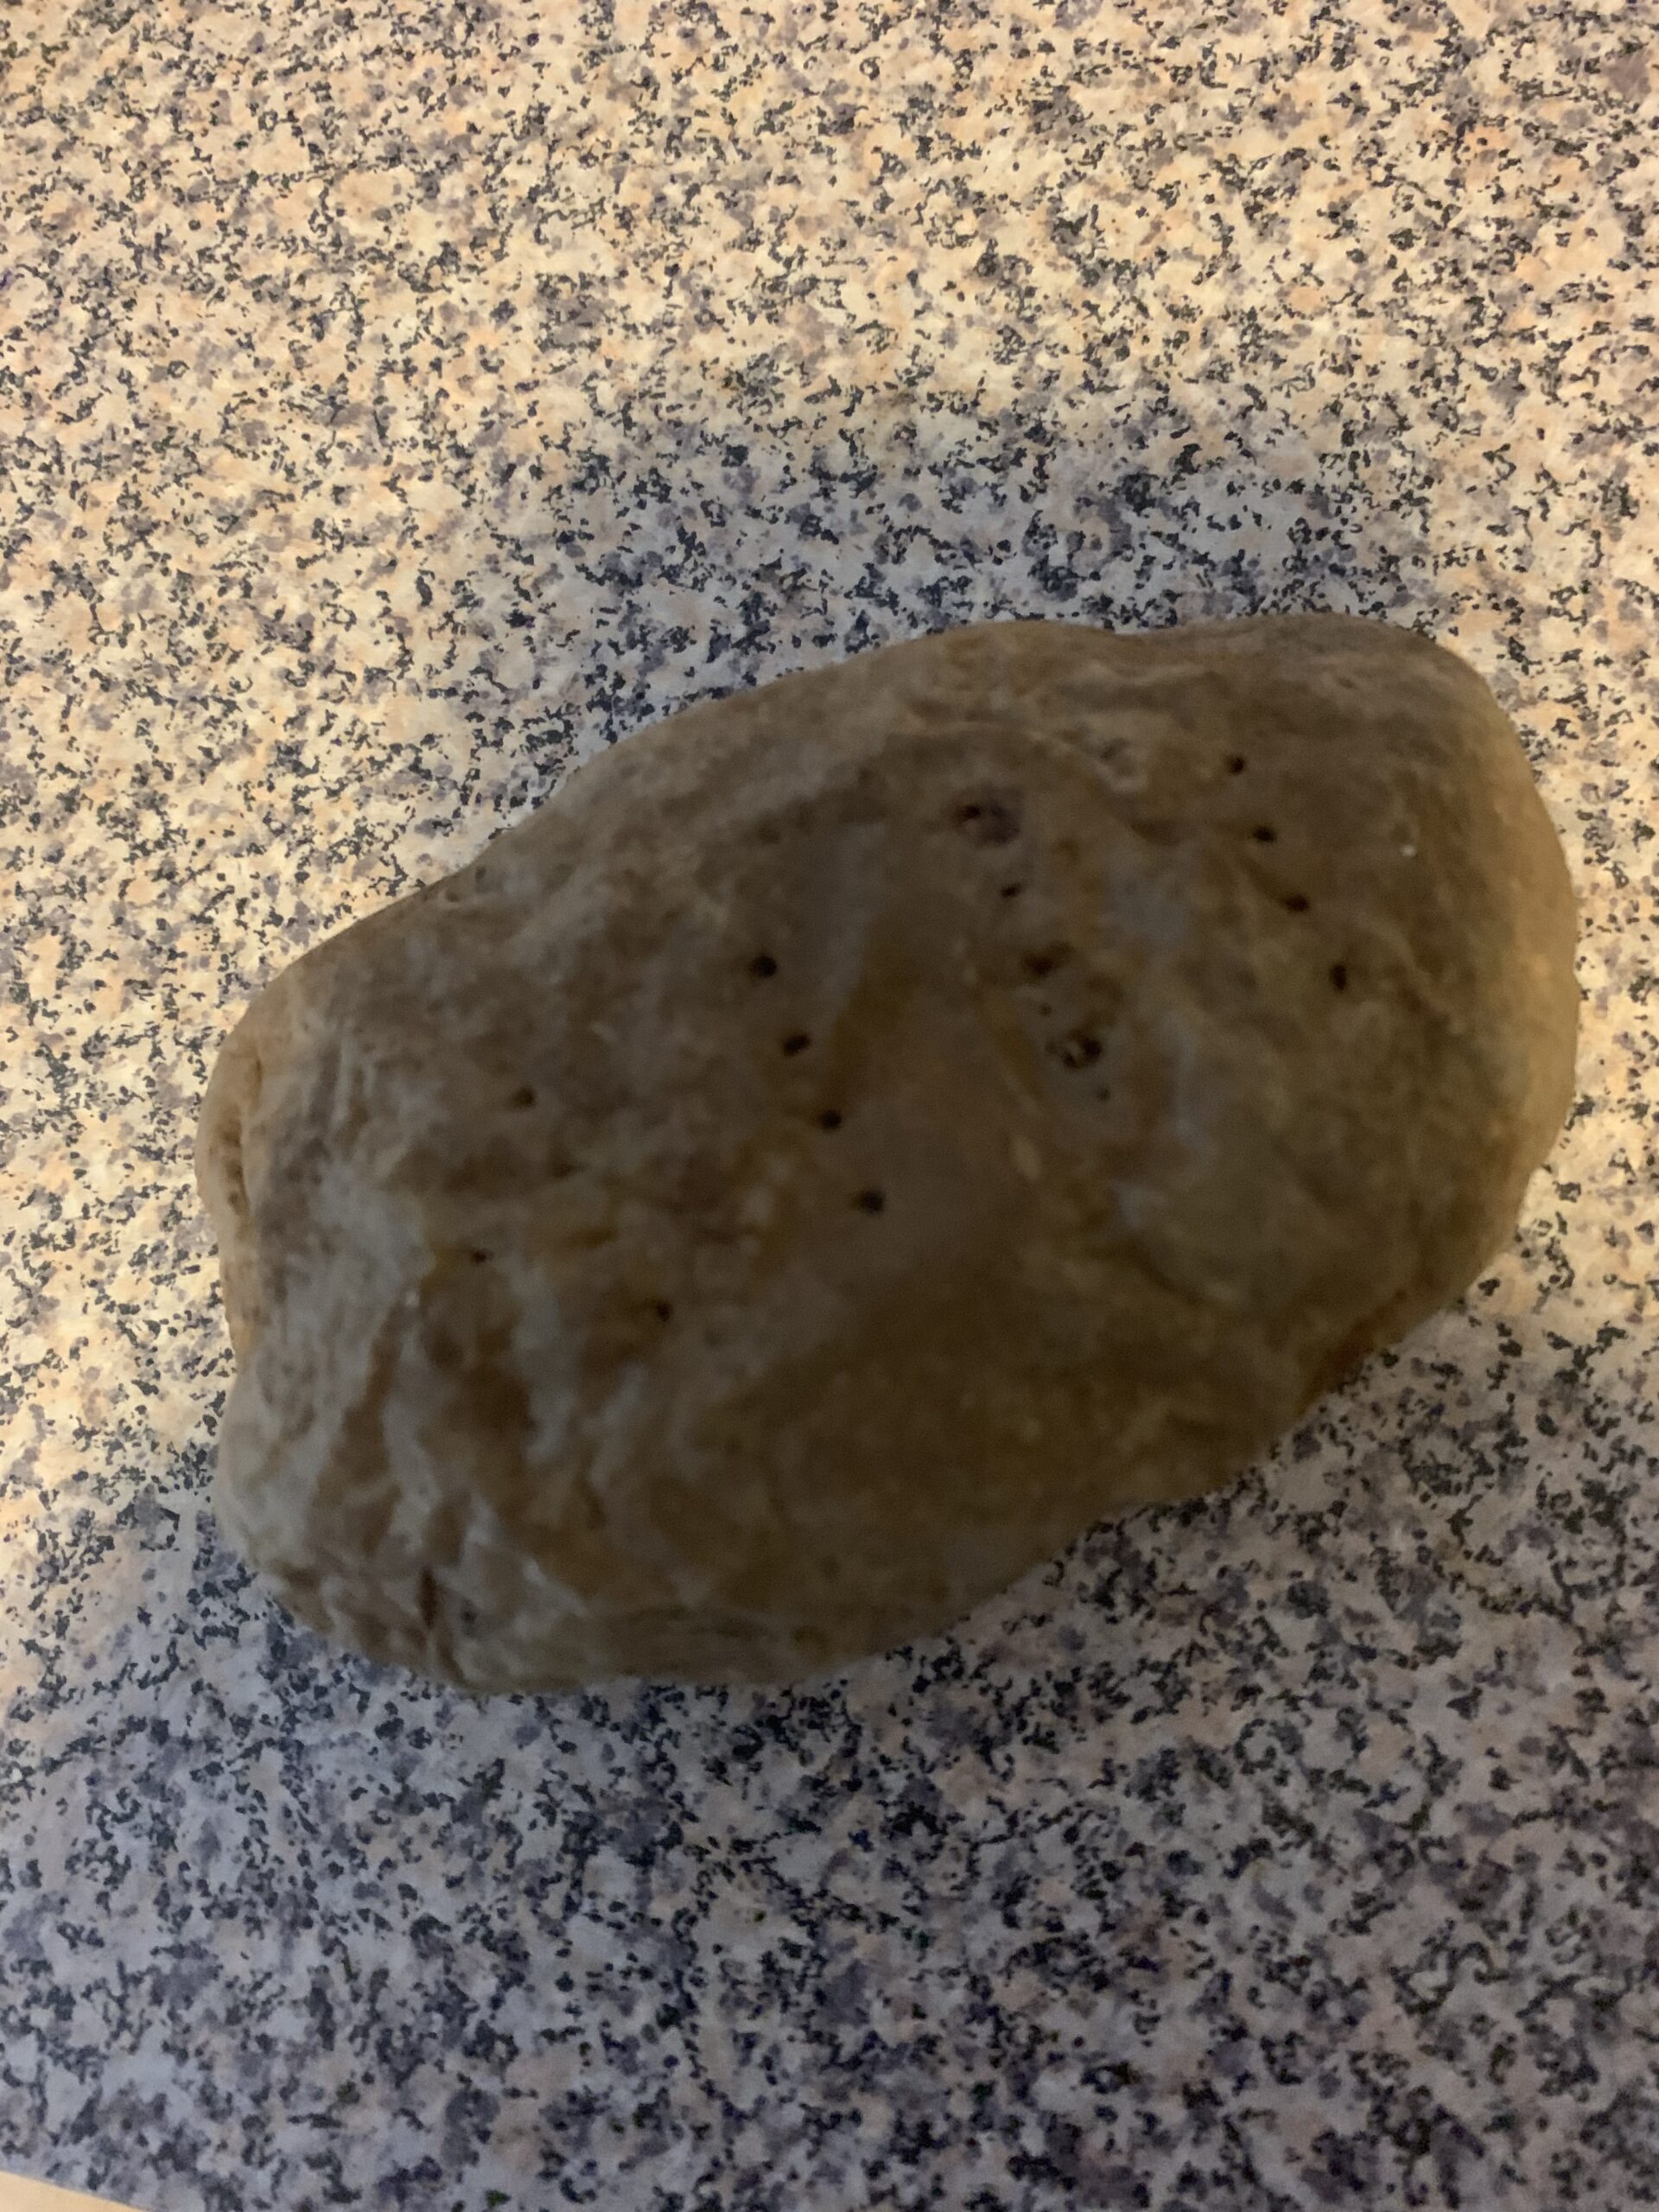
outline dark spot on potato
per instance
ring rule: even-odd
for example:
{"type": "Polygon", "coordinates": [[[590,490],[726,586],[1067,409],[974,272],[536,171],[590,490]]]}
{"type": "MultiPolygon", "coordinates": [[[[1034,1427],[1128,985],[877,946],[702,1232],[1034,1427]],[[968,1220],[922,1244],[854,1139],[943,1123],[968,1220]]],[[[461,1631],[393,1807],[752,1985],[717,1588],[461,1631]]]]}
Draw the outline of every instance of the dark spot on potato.
{"type": "Polygon", "coordinates": [[[1276,832],[1270,825],[1259,825],[1253,829],[1251,835],[1255,841],[1262,843],[1271,843],[1276,841],[1276,832]]]}
{"type": "Polygon", "coordinates": [[[1017,801],[1004,794],[982,794],[957,802],[952,818],[957,827],[976,843],[995,848],[1010,843],[1020,834],[1020,813],[1017,801]]]}
{"type": "Polygon", "coordinates": [[[1024,886],[1017,881],[1002,886],[1000,896],[1006,899],[1011,899],[1022,894],[1024,886]]]}
{"type": "Polygon", "coordinates": [[[1241,754],[1234,754],[1229,757],[1226,765],[1229,772],[1232,774],[1243,773],[1247,766],[1246,758],[1241,754]]]}
{"type": "Polygon", "coordinates": [[[750,973],[758,979],[767,979],[778,973],[778,963],[771,955],[763,952],[755,956],[750,963],[750,973]]]}
{"type": "Polygon", "coordinates": [[[652,1310],[658,1320],[666,1323],[672,1319],[674,1309],[671,1302],[659,1300],[654,1302],[652,1310]]]}
{"type": "Polygon", "coordinates": [[[240,1216],[251,1212],[251,1200],[246,1184],[244,1155],[244,1124],[226,1139],[224,1157],[227,1193],[233,1210],[240,1216]]]}
{"type": "Polygon", "coordinates": [[[429,1631],[434,1627],[438,1610],[439,1594],[435,1580],[429,1570],[423,1570],[419,1580],[418,1602],[420,1617],[424,1627],[429,1631]]]}
{"type": "Polygon", "coordinates": [[[843,1119],[842,1114],[837,1109],[826,1108],[818,1116],[818,1127],[826,1131],[834,1131],[842,1126],[843,1119]]]}
{"type": "Polygon", "coordinates": [[[1066,1069],[1076,1071],[1090,1065],[1100,1058],[1103,1048],[1099,1039],[1090,1032],[1078,1030],[1060,1039],[1049,1049],[1066,1069]]]}
{"type": "Polygon", "coordinates": [[[473,1264],[480,1265],[487,1263],[491,1257],[490,1251],[483,1249],[474,1249],[469,1255],[473,1264]]]}
{"type": "Polygon", "coordinates": [[[1024,956],[1022,964],[1027,973],[1035,979],[1040,979],[1052,973],[1071,957],[1071,947],[1065,945],[1057,945],[1029,952],[1024,956]]]}
{"type": "Polygon", "coordinates": [[[1346,964],[1339,963],[1332,965],[1330,970],[1330,979],[1333,988],[1339,992],[1348,988],[1349,975],[1346,964]]]}
{"type": "Polygon", "coordinates": [[[1299,913],[1309,911],[1311,902],[1306,895],[1300,893],[1290,893],[1284,898],[1282,903],[1287,911],[1299,913]]]}
{"type": "Polygon", "coordinates": [[[855,1202],[859,1209],[872,1215],[880,1213],[885,1208],[885,1194],[880,1188],[867,1188],[858,1193],[855,1202]]]}
{"type": "Polygon", "coordinates": [[[803,1032],[794,1032],[782,1039],[782,1049],[785,1055],[793,1056],[807,1049],[810,1043],[810,1034],[803,1032]]]}
{"type": "Polygon", "coordinates": [[[535,1103],[536,1093],[531,1086],[524,1084],[515,1090],[508,1102],[512,1108],[521,1110],[530,1108],[535,1103]]]}

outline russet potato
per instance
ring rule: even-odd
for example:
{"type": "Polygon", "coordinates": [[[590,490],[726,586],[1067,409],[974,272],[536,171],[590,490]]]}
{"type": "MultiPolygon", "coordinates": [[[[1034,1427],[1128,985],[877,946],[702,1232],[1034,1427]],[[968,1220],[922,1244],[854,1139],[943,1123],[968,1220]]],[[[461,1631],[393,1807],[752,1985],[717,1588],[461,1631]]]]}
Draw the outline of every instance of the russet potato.
{"type": "Polygon", "coordinates": [[[947,631],[689,709],[594,759],[467,867],[321,944],[266,988],[226,1045],[206,1101],[199,1155],[239,1371],[221,1427],[219,1508],[228,1531],[291,1608],[340,1641],[480,1690],[554,1687],[621,1673],[713,1680],[798,1676],[941,1628],[1107,1515],[1202,1491],[1238,1470],[1349,1368],[1459,1293],[1503,1241],[1570,1100],[1576,1012],[1573,907],[1562,856],[1512,727],[1466,664],[1410,632],[1370,620],[1318,616],[1234,620],[1130,636],[1038,620],[947,631]]]}

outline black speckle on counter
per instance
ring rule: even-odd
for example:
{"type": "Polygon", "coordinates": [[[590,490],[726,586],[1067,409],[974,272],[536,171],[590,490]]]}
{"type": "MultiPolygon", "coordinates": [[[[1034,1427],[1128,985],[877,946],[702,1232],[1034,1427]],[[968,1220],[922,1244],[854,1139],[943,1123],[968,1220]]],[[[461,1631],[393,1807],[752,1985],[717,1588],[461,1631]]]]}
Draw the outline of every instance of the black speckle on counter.
{"type": "MultiPolygon", "coordinates": [[[[1488,2212],[1659,2204],[1652,2016],[1659,1552],[1655,1300],[1659,1079],[1652,334],[1639,309],[1656,262],[1650,10],[1255,7],[796,3],[184,11],[168,0],[18,38],[0,94],[0,842],[6,870],[0,1217],[0,2164],[168,2212],[866,2212],[1477,2206],[1488,2212]],[[1458,646],[1513,711],[1571,856],[1583,905],[1581,1096],[1516,1236],[1465,1301],[1320,1406],[1275,1456],[1220,1497],[1102,1530],[950,1637],[784,1696],[634,1688],[480,1707],[334,1654],[280,1616],[217,1538],[207,1476],[229,1363],[188,1147],[208,1066],[254,988],[322,935],[464,862],[582,755],[678,705],[950,622],[1048,613],[1126,626],[1306,607],[1382,614],[1458,646]]],[[[1003,899],[1026,892],[1017,793],[968,790],[939,832],[1003,899]]],[[[785,948],[754,945],[754,989],[786,991],[785,948]]]]}

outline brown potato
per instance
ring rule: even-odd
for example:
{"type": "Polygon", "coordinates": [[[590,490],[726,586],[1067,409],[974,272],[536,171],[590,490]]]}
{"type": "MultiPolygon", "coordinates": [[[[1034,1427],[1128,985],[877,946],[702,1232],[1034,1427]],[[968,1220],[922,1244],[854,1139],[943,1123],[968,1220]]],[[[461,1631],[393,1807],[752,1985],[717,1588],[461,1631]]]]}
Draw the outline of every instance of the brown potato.
{"type": "Polygon", "coordinates": [[[204,1109],[199,1156],[240,1369],[220,1435],[219,1512],[293,1610],[339,1639],[481,1690],[555,1686],[625,1672],[706,1679],[791,1677],[940,1628],[1108,1514],[1201,1491],[1238,1469],[1349,1367],[1458,1293],[1502,1243],[1569,1102],[1575,1025],[1573,902],[1561,854],[1510,725],[1465,664],[1404,630],[1315,615],[1217,623],[1131,637],[1043,621],[988,625],[921,639],[680,714],[593,761],[470,867],[325,943],[267,988],[226,1045],[204,1109]]]}

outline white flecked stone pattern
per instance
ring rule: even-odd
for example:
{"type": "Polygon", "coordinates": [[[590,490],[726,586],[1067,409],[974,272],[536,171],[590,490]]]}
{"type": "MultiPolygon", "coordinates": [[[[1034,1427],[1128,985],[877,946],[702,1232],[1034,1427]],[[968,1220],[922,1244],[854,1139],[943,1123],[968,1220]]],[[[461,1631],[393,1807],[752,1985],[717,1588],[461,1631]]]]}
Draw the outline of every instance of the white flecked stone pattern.
{"type": "Polygon", "coordinates": [[[0,1477],[0,2165],[166,2210],[832,2212],[1457,2206],[1516,2212],[1659,2204],[1659,1487],[1655,1464],[1656,746],[1656,1],[796,0],[56,8],[26,0],[0,22],[0,651],[5,1456],[0,1477]],[[219,1541],[205,1487],[230,1361],[188,1160],[206,1069],[251,992],[304,945],[470,854],[583,754],[679,703],[953,620],[1044,613],[1117,625],[1319,606],[1388,615],[1459,646],[1517,717],[1583,892],[1581,1096],[1512,1247],[1475,1290],[1213,1502],[1109,1527],[946,1639],[785,1696],[653,1690],[476,1705],[334,1654],[283,1620],[219,1541]]]}

